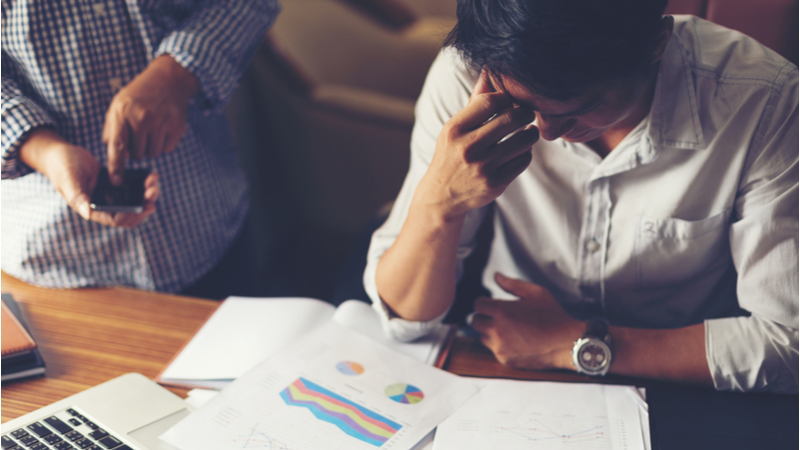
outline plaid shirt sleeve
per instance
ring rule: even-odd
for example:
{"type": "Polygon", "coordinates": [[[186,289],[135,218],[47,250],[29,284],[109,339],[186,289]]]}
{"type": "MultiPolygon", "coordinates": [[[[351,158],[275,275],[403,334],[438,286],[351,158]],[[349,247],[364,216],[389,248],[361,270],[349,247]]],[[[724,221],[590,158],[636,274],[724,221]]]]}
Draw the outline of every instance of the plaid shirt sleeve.
{"type": "Polygon", "coordinates": [[[2,179],[14,179],[34,171],[19,159],[19,150],[26,137],[27,133],[36,128],[46,126],[56,127],[56,123],[46,110],[24,94],[18,85],[19,75],[19,70],[15,63],[3,51],[2,56],[2,99],[0,108],[2,117],[2,179]]]}
{"type": "Polygon", "coordinates": [[[222,110],[232,96],[237,84],[261,41],[260,37],[274,21],[280,9],[277,0],[216,0],[205,2],[160,42],[154,56],[168,54],[186,69],[197,77],[201,87],[202,107],[206,109],[222,110]]]}

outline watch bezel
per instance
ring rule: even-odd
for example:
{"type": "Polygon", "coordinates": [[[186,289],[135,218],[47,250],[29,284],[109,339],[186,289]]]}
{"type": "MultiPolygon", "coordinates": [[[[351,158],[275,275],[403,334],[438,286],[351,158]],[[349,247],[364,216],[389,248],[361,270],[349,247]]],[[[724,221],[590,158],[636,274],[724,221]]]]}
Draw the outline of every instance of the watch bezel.
{"type": "Polygon", "coordinates": [[[604,376],[608,371],[613,357],[613,353],[609,342],[592,336],[585,336],[574,342],[572,353],[572,361],[578,372],[592,376],[604,376]],[[600,367],[596,368],[586,366],[580,357],[582,350],[589,345],[600,347],[605,355],[604,364],[600,367]]]}

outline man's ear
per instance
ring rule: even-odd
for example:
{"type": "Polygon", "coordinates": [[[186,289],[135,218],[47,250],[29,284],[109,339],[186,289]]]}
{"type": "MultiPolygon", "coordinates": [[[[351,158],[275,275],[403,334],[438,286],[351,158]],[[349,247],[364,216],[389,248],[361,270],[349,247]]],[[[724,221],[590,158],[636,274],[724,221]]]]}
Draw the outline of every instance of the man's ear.
{"type": "Polygon", "coordinates": [[[662,19],[660,26],[661,28],[660,32],[654,44],[652,52],[651,63],[655,64],[657,62],[662,58],[666,49],[668,43],[673,33],[674,19],[671,15],[665,15],[662,19]]]}

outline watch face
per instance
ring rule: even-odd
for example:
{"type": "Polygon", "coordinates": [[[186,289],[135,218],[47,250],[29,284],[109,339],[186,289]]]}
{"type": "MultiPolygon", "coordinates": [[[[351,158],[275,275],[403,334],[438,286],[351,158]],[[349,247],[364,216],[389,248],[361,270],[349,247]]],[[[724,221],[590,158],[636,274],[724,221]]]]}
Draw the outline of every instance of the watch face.
{"type": "Polygon", "coordinates": [[[610,360],[610,350],[605,344],[600,341],[592,339],[580,347],[577,359],[584,370],[591,372],[596,372],[600,371],[608,365],[610,360]]]}

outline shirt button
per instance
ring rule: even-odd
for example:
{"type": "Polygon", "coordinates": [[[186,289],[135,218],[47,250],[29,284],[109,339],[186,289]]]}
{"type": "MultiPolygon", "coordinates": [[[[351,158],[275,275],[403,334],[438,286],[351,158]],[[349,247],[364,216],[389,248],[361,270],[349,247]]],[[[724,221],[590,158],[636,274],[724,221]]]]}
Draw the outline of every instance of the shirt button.
{"type": "Polygon", "coordinates": [[[594,239],[593,239],[586,244],[586,249],[591,253],[593,253],[600,249],[600,244],[594,239]]]}

